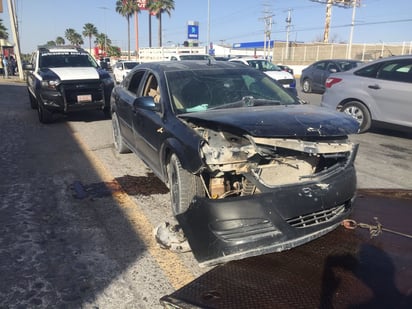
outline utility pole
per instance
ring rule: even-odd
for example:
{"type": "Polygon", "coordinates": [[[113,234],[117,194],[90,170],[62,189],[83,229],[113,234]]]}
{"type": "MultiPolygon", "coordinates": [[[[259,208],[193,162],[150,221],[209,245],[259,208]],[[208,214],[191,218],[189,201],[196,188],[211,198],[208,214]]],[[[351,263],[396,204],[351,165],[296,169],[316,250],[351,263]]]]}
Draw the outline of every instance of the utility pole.
{"type": "Polygon", "coordinates": [[[351,51],[352,49],[353,36],[355,23],[356,8],[358,4],[357,2],[359,2],[356,0],[352,0],[352,13],[351,28],[350,33],[349,44],[347,54],[347,58],[350,59],[352,58],[351,54],[353,53],[351,51]]]}
{"type": "Polygon", "coordinates": [[[289,9],[288,12],[288,16],[285,21],[286,21],[286,42],[285,55],[285,59],[289,59],[289,39],[291,24],[291,9],[289,9]]]}
{"type": "Polygon", "coordinates": [[[324,43],[328,43],[329,41],[330,26],[331,20],[332,10],[333,0],[328,0],[326,6],[326,7],[325,26],[323,40],[324,43]]]}
{"type": "Polygon", "coordinates": [[[272,18],[273,16],[270,11],[265,10],[265,15],[263,19],[265,28],[264,29],[264,48],[263,55],[264,53],[264,58],[267,59],[267,55],[269,51],[270,47],[271,36],[273,20],[272,18]]]}
{"type": "Polygon", "coordinates": [[[8,0],[8,7],[10,19],[11,28],[14,42],[15,44],[14,51],[16,58],[17,65],[18,67],[19,77],[22,81],[24,77],[21,59],[20,49],[19,38],[17,28],[17,18],[16,18],[14,6],[11,0],[8,0]]]}

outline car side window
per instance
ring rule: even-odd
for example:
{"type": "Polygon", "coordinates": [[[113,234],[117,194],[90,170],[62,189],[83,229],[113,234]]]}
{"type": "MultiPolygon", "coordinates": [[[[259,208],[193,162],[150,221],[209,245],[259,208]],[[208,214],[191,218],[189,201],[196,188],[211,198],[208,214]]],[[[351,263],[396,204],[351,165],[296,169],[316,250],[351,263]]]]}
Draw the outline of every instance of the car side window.
{"type": "Polygon", "coordinates": [[[143,96],[152,96],[155,103],[159,103],[160,101],[160,90],[158,82],[156,78],[153,74],[150,74],[147,79],[146,83],[144,87],[143,96]]]}
{"type": "Polygon", "coordinates": [[[145,71],[138,71],[130,77],[129,83],[126,87],[129,91],[137,95],[137,91],[139,88],[139,86],[145,73],[145,71]]]}
{"type": "Polygon", "coordinates": [[[378,73],[378,78],[388,80],[402,82],[407,82],[412,83],[412,60],[399,60],[401,61],[389,62],[385,63],[381,68],[378,73]]]}
{"type": "Polygon", "coordinates": [[[377,77],[377,73],[381,64],[382,63],[375,63],[377,64],[370,65],[362,68],[355,72],[353,73],[356,75],[371,78],[375,78],[377,77]]]}
{"type": "Polygon", "coordinates": [[[319,70],[325,70],[326,64],[325,62],[320,62],[316,64],[315,63],[315,68],[319,70]]]}

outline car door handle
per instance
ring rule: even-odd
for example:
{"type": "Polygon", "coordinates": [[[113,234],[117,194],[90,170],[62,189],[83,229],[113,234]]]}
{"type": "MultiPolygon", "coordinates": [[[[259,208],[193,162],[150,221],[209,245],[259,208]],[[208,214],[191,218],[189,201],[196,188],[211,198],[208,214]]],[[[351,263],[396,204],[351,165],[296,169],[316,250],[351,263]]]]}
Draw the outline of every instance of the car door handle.
{"type": "Polygon", "coordinates": [[[380,86],[376,84],[372,85],[369,85],[368,88],[373,89],[380,89],[380,86]]]}

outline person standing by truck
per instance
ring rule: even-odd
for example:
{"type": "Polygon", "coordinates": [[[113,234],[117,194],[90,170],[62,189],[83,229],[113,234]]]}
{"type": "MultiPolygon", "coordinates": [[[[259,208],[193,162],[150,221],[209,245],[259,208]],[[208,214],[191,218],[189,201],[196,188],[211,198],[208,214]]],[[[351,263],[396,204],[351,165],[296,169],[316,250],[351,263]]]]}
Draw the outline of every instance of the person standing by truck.
{"type": "Polygon", "coordinates": [[[4,78],[8,78],[8,73],[9,67],[8,69],[9,63],[7,57],[4,56],[2,60],[4,75],[3,74],[4,78]]]}

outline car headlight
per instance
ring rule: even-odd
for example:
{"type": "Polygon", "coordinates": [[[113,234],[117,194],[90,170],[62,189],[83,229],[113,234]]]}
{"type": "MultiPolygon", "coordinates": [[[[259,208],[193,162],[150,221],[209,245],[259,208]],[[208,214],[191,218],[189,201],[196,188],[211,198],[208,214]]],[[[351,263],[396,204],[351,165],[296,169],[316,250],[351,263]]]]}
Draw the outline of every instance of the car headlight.
{"type": "Polygon", "coordinates": [[[44,80],[41,82],[41,86],[45,88],[54,89],[56,89],[60,84],[60,80],[44,80]]]}

